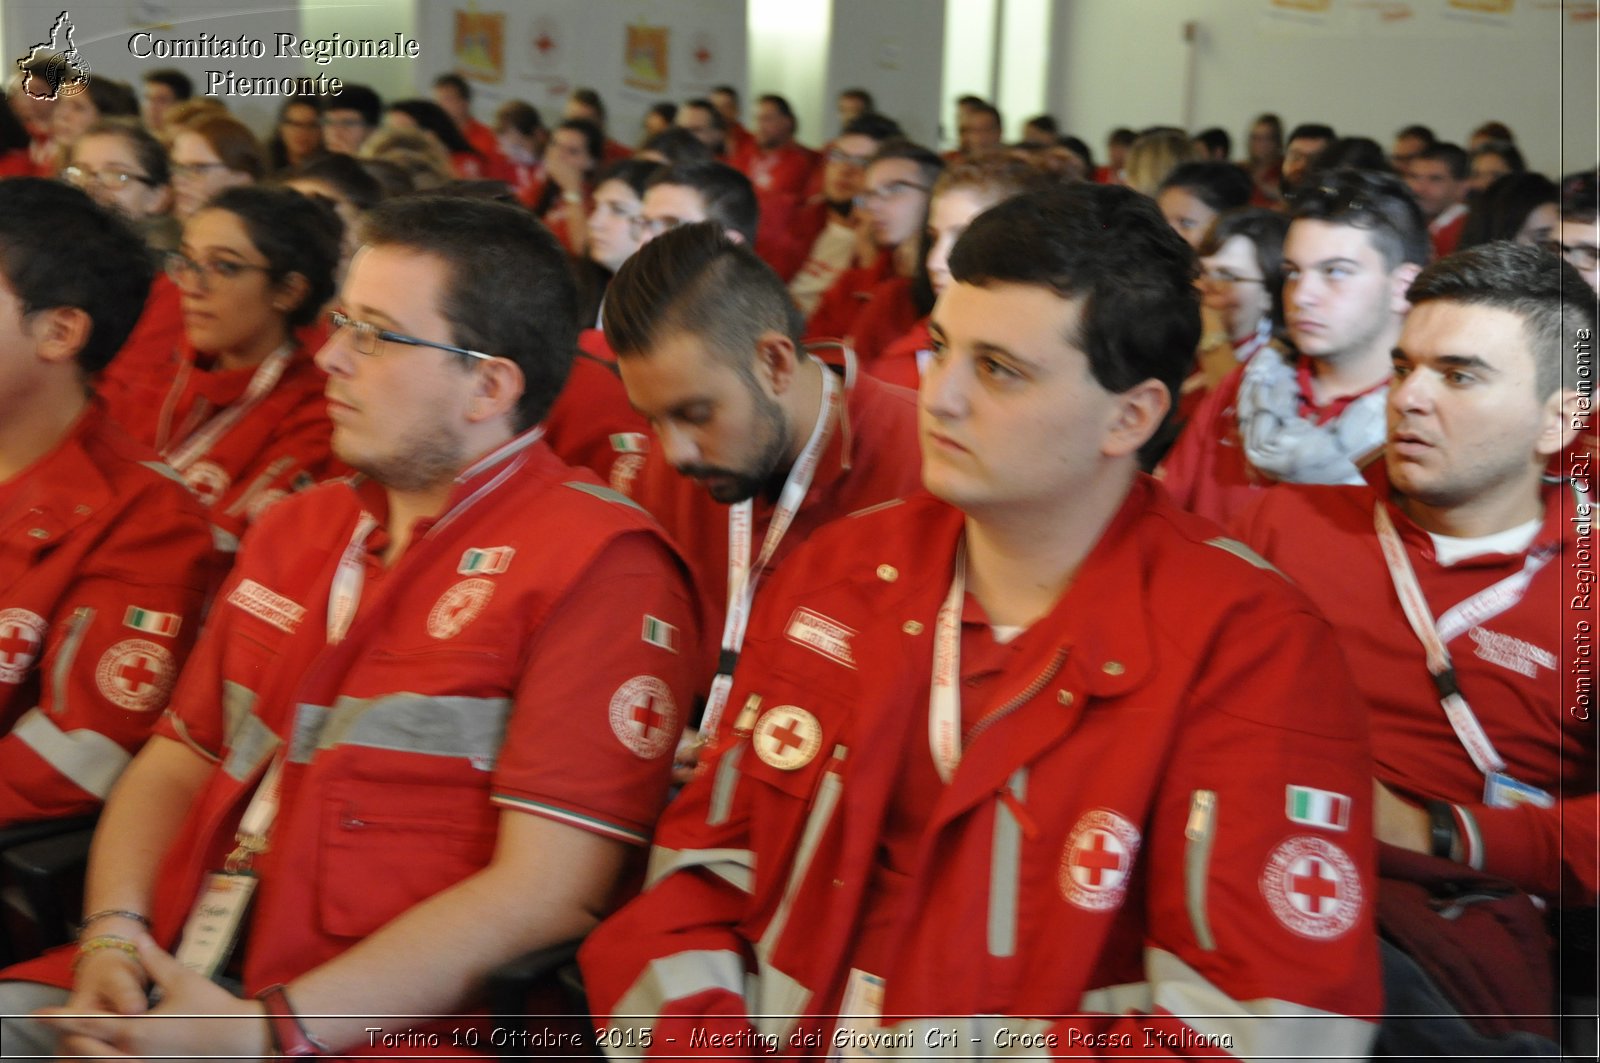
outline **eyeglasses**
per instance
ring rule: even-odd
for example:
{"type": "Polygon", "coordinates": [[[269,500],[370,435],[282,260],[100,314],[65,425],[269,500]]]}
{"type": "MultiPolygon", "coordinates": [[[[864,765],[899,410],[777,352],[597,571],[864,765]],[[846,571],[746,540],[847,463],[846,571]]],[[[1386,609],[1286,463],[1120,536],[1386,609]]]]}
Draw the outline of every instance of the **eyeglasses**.
{"type": "Polygon", "coordinates": [[[280,120],[280,125],[295,129],[309,131],[321,128],[322,122],[314,119],[308,120],[296,120],[285,118],[280,120]]]}
{"type": "Polygon", "coordinates": [[[881,201],[885,201],[912,190],[923,193],[929,192],[929,187],[908,181],[893,181],[883,186],[865,190],[858,199],[864,204],[870,204],[881,201]]]}
{"type": "Polygon", "coordinates": [[[91,185],[96,185],[106,191],[115,192],[126,186],[131,181],[137,181],[153,187],[157,185],[156,181],[145,175],[119,170],[107,169],[96,171],[73,164],[62,171],[62,177],[69,183],[81,188],[91,185]]]}
{"type": "Polygon", "coordinates": [[[1564,258],[1577,269],[1584,270],[1594,269],[1600,262],[1600,247],[1593,244],[1583,244],[1567,245],[1557,240],[1552,239],[1541,244],[1544,250],[1564,258]]]}
{"type": "Polygon", "coordinates": [[[200,287],[208,289],[213,282],[219,279],[226,281],[235,279],[247,271],[272,272],[272,267],[228,259],[215,259],[206,263],[197,262],[179,251],[168,252],[165,261],[165,271],[172,280],[180,284],[186,283],[192,279],[198,280],[200,287]]]}
{"type": "Polygon", "coordinates": [[[1206,269],[1201,272],[1201,279],[1205,282],[1226,285],[1249,284],[1265,284],[1264,278],[1240,276],[1224,268],[1206,269]]]}
{"type": "Polygon", "coordinates": [[[190,163],[178,163],[174,162],[171,167],[171,171],[174,178],[198,178],[211,171],[217,170],[228,169],[227,164],[220,162],[190,163]]]}
{"type": "Polygon", "coordinates": [[[840,163],[863,169],[871,162],[872,156],[868,155],[852,155],[837,148],[833,148],[827,151],[827,161],[840,163]]]}
{"type": "Polygon", "coordinates": [[[330,311],[328,317],[331,327],[336,331],[348,329],[353,333],[352,344],[357,352],[367,356],[376,355],[378,342],[383,341],[412,346],[433,348],[479,360],[492,361],[496,356],[477,351],[431,341],[382,329],[369,323],[354,320],[339,311],[330,311]]]}

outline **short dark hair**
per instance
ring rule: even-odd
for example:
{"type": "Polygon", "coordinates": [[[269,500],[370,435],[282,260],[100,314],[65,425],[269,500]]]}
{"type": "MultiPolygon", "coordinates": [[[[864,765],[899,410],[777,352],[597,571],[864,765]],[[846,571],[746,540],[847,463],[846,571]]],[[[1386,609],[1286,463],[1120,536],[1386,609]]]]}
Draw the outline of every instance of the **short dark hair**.
{"type": "Polygon", "coordinates": [[[1485,136],[1495,140],[1514,142],[1514,134],[1508,125],[1497,120],[1490,120],[1484,122],[1473,131],[1472,136],[1485,136]]]}
{"type": "Polygon", "coordinates": [[[798,128],[798,121],[788,100],[780,94],[768,94],[758,96],[758,103],[765,103],[775,108],[790,124],[792,128],[798,128]]]}
{"type": "Polygon", "coordinates": [[[171,178],[169,157],[163,144],[136,119],[127,117],[120,117],[100,121],[86,131],[68,152],[75,155],[79,144],[91,136],[113,136],[121,138],[128,144],[152,186],[170,185],[171,178]]]}
{"type": "Polygon", "coordinates": [[[345,84],[339,94],[327,96],[324,101],[324,113],[339,110],[349,110],[358,112],[367,126],[375,127],[379,124],[383,110],[382,98],[368,86],[360,84],[345,84]]]}
{"type": "MultiPolygon", "coordinates": [[[[1199,293],[1196,288],[1197,261],[1191,248],[1169,227],[1150,198],[1125,187],[1079,183],[1031,191],[1005,200],[976,217],[954,246],[949,263],[952,276],[960,284],[1012,283],[1044,287],[1067,299],[1081,300],[1079,334],[1069,339],[1086,354],[1094,379],[1109,392],[1122,393],[1151,378],[1165,387],[1171,399],[1169,418],[1201,333],[1199,293]]],[[[1169,441],[1159,429],[1141,451],[1142,459],[1169,441]]]]}
{"type": "Polygon", "coordinates": [[[865,136],[880,143],[904,135],[900,125],[892,118],[873,112],[867,112],[857,116],[846,123],[839,136],[858,135],[865,136]]]}
{"type": "Polygon", "coordinates": [[[904,137],[896,137],[882,143],[869,163],[869,167],[883,161],[898,159],[904,159],[916,165],[923,184],[931,188],[945,168],[943,159],[933,151],[904,137]]]}
{"type": "Polygon", "coordinates": [[[648,113],[656,115],[669,125],[675,121],[678,109],[678,105],[674,101],[663,100],[657,102],[650,107],[648,113]]]}
{"type": "Polygon", "coordinates": [[[597,173],[594,180],[595,188],[611,180],[621,181],[632,188],[636,195],[641,197],[653,178],[667,169],[665,165],[651,160],[635,158],[619,159],[604,166],[597,173]]]}
{"type": "Polygon", "coordinates": [[[1059,136],[1059,124],[1053,115],[1047,113],[1037,115],[1027,120],[1025,127],[1037,129],[1053,137],[1059,136]]]}
{"type": "Polygon", "coordinates": [[[1199,249],[1202,256],[1214,255],[1231,237],[1244,237],[1252,246],[1256,263],[1271,299],[1271,316],[1275,327],[1283,324],[1282,290],[1283,283],[1283,243],[1289,224],[1289,217],[1278,211],[1255,207],[1246,207],[1221,214],[1199,249]]]}
{"type": "Polygon", "coordinates": [[[839,98],[852,98],[860,101],[863,105],[864,112],[872,112],[876,110],[875,102],[871,92],[861,87],[850,87],[839,92],[839,98]]]}
{"type": "Polygon", "coordinates": [[[1185,162],[1174,168],[1160,184],[1158,194],[1174,187],[1188,191],[1213,211],[1219,213],[1245,206],[1249,201],[1254,189],[1253,181],[1245,171],[1231,163],[1215,161],[1185,162]]]}
{"type": "Polygon", "coordinates": [[[653,177],[647,187],[666,185],[689,187],[699,194],[704,204],[708,220],[740,234],[748,245],[754,246],[759,210],[751,181],[743,173],[728,165],[714,161],[675,164],[653,177]]]}
{"type": "Polygon", "coordinates": [[[191,79],[183,72],[175,68],[157,68],[144,73],[141,78],[142,82],[158,84],[168,88],[173,92],[175,100],[180,102],[190,99],[194,93],[191,79]]]}
{"type": "Polygon", "coordinates": [[[1118,127],[1112,131],[1108,138],[1108,146],[1130,146],[1136,141],[1138,134],[1129,127],[1118,127]]]}
{"type": "Polygon", "coordinates": [[[507,126],[524,136],[532,136],[545,128],[541,114],[535,106],[523,100],[513,99],[502,103],[495,113],[495,123],[497,131],[500,127],[507,126]]]}
{"type": "Polygon", "coordinates": [[[1572,265],[1545,250],[1498,240],[1450,256],[1423,269],[1406,293],[1413,306],[1436,300],[1503,309],[1522,317],[1524,332],[1535,359],[1535,383],[1541,400],[1561,389],[1564,381],[1575,389],[1579,378],[1578,348],[1589,349],[1578,337],[1582,329],[1592,338],[1596,328],[1595,294],[1572,265]]]}
{"type": "Polygon", "coordinates": [[[1430,127],[1420,124],[1412,124],[1404,127],[1395,134],[1395,139],[1414,139],[1421,140],[1425,146],[1430,146],[1438,141],[1434,132],[1430,127]]]}
{"type": "Polygon", "coordinates": [[[441,106],[432,100],[416,98],[393,101],[389,105],[388,110],[406,115],[421,129],[434,135],[450,154],[466,153],[480,154],[476,148],[468,142],[457,124],[441,106]]]}
{"type": "Polygon", "coordinates": [[[135,117],[140,113],[138,96],[128,83],[96,75],[87,82],[87,93],[100,118],[135,117]]]}
{"type": "Polygon", "coordinates": [[[607,110],[602,98],[595,89],[588,87],[580,87],[572,90],[568,98],[573,102],[577,102],[595,112],[597,124],[603,127],[607,121],[607,110]]]}
{"type": "Polygon", "coordinates": [[[309,159],[285,175],[281,180],[305,179],[323,182],[333,187],[359,212],[369,211],[384,198],[384,189],[379,180],[364,166],[362,161],[348,155],[329,153],[309,159]]]}
{"type": "Polygon", "coordinates": [[[711,150],[690,131],[681,127],[674,126],[651,137],[644,144],[640,150],[658,153],[672,164],[715,161],[711,150]]]}
{"type": "Polygon", "coordinates": [[[307,281],[307,294],[285,314],[290,325],[298,327],[311,323],[334,293],[336,269],[339,263],[343,225],[331,206],[288,188],[255,185],[227,188],[205,203],[203,210],[225,210],[240,219],[253,245],[267,261],[269,278],[277,282],[295,272],[307,281]]]}
{"type": "Polygon", "coordinates": [[[1286,144],[1297,139],[1312,139],[1330,141],[1336,140],[1336,134],[1331,126],[1320,123],[1303,123],[1294,127],[1285,139],[1286,144]]]}
{"type": "Polygon", "coordinates": [[[1374,140],[1367,137],[1342,137],[1334,140],[1319,151],[1310,166],[1313,172],[1328,169],[1352,168],[1387,173],[1395,173],[1387,152],[1374,140]]]}
{"type": "Polygon", "coordinates": [[[396,246],[437,257],[445,263],[448,275],[438,311],[450,325],[453,344],[510,359],[522,370],[526,385],[517,407],[514,427],[519,433],[543,419],[564,385],[577,347],[576,293],[563,250],[549,230],[524,208],[482,199],[444,196],[412,196],[385,201],[367,216],[362,231],[365,244],[396,246]]]}
{"type": "Polygon", "coordinates": [[[89,334],[75,361],[86,379],[101,371],[126,340],[143,311],[155,269],[144,240],[113,212],[98,205],[80,189],[42,178],[15,178],[5,181],[0,200],[0,271],[18,298],[22,315],[59,307],[83,309],[92,321],[89,334]]]}
{"type": "Polygon", "coordinates": [[[605,134],[599,125],[587,119],[574,118],[564,120],[556,126],[556,130],[570,130],[579,132],[584,138],[586,150],[591,157],[593,166],[598,166],[604,158],[605,134]]]}
{"type": "Polygon", "coordinates": [[[730,96],[734,101],[736,106],[740,98],[740,94],[736,88],[730,84],[723,83],[713,86],[710,91],[712,95],[716,95],[720,94],[730,96]]]}
{"type": "Polygon", "coordinates": [[[1367,230],[1390,272],[1403,263],[1426,264],[1432,255],[1431,241],[1421,210],[1403,182],[1393,174],[1351,169],[1321,171],[1292,200],[1291,221],[1312,220],[1367,230]]]}
{"type": "Polygon", "coordinates": [[[1416,161],[1435,161],[1445,163],[1453,180],[1459,181],[1466,180],[1470,175],[1470,157],[1459,145],[1447,142],[1437,142],[1417,154],[1416,161]]]}
{"type": "Polygon", "coordinates": [[[446,72],[435,77],[432,84],[435,88],[446,87],[453,89],[462,97],[464,101],[470,103],[472,98],[472,89],[464,77],[452,72],[446,72]]]}
{"type": "Polygon", "coordinates": [[[1560,208],[1562,219],[1579,223],[1593,223],[1600,218],[1600,174],[1593,170],[1574,172],[1563,177],[1560,186],[1560,208]]]}
{"type": "Polygon", "coordinates": [[[1003,128],[1003,122],[1000,109],[985,101],[979,100],[971,104],[967,108],[971,113],[992,118],[997,127],[1003,128]]]}
{"type": "Polygon", "coordinates": [[[1230,158],[1232,149],[1232,140],[1229,134],[1221,127],[1209,127],[1196,134],[1194,139],[1203,145],[1210,152],[1220,153],[1223,160],[1230,158]]]}
{"type": "Polygon", "coordinates": [[[696,97],[686,101],[681,105],[680,110],[691,108],[704,111],[709,115],[712,126],[718,130],[725,132],[727,128],[726,119],[719,110],[708,98],[696,97]]]}
{"type": "Polygon", "coordinates": [[[799,345],[805,324],[780,277],[749,248],[730,239],[718,225],[707,222],[678,227],[649,242],[623,264],[608,287],[604,310],[604,331],[608,342],[621,358],[645,355],[663,338],[683,332],[705,340],[721,360],[748,373],[755,358],[755,340],[766,330],[776,330],[799,345]]]}

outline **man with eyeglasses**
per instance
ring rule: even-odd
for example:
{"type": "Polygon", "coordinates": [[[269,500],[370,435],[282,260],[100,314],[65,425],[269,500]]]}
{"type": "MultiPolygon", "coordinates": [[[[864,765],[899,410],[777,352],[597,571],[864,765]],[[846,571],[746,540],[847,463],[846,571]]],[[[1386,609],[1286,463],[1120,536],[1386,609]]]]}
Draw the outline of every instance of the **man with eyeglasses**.
{"type": "Polygon", "coordinates": [[[762,249],[764,258],[788,284],[790,294],[804,315],[809,316],[841,273],[853,265],[863,264],[876,256],[876,244],[872,241],[866,212],[856,210],[856,199],[864,190],[866,168],[883,143],[901,135],[901,129],[893,120],[877,114],[866,114],[851,120],[824,153],[821,190],[796,212],[785,241],[762,249]]]}
{"type": "Polygon", "coordinates": [[[380,96],[366,85],[346,84],[339,95],[326,98],[322,119],[325,146],[328,151],[340,154],[355,155],[369,136],[377,129],[382,113],[382,101],[380,96]]]}
{"type": "Polygon", "coordinates": [[[933,152],[902,137],[884,143],[867,168],[865,186],[857,201],[864,213],[875,252],[872,261],[843,272],[824,295],[805,326],[807,339],[844,338],[853,348],[863,364],[870,364],[932,307],[932,289],[924,286],[919,294],[912,283],[918,271],[931,188],[944,168],[943,160],[933,152]]]}
{"type": "Polygon", "coordinates": [[[1396,176],[1352,170],[1327,171],[1297,196],[1284,243],[1282,302],[1289,344],[1268,346],[1229,374],[1199,405],[1166,459],[1161,476],[1181,506],[1225,524],[1260,490],[1278,483],[1360,483],[1362,468],[1380,451],[1384,440],[1383,409],[1390,375],[1389,356],[1407,311],[1405,290],[1431,255],[1426,225],[1414,199],[1396,176]]]}
{"type": "Polygon", "coordinates": [[[205,513],[151,449],[136,442],[112,421],[86,385],[109,362],[138,319],[153,274],[143,241],[121,220],[76,189],[38,178],[8,180],[0,197],[0,827],[94,813],[153,727],[195,640],[206,599],[218,572],[205,513]]]}
{"type": "Polygon", "coordinates": [[[1600,290],[1600,176],[1593,172],[1576,172],[1564,178],[1561,185],[1561,215],[1557,238],[1546,249],[1564,258],[1575,267],[1592,289],[1600,290]]]}
{"type": "Polygon", "coordinates": [[[568,372],[574,344],[575,295],[560,246],[526,210],[484,201],[426,197],[392,201],[374,210],[344,285],[335,331],[321,352],[337,455],[362,474],[300,495],[269,512],[247,541],[169,713],[104,817],[87,889],[89,911],[103,913],[79,948],[75,982],[65,974],[72,955],[52,954],[21,977],[72,985],[72,997],[41,1020],[61,1036],[57,1053],[267,1057],[374,1051],[381,1032],[404,1037],[405,1052],[486,1058],[495,1042],[488,1020],[427,1018],[472,1010],[490,970],[528,951],[582,936],[612,904],[663,803],[698,652],[697,623],[682,565],[655,524],[633,504],[553,456],[538,425],[568,372]],[[220,913],[242,913],[245,894],[253,907],[246,930],[220,913]]]}

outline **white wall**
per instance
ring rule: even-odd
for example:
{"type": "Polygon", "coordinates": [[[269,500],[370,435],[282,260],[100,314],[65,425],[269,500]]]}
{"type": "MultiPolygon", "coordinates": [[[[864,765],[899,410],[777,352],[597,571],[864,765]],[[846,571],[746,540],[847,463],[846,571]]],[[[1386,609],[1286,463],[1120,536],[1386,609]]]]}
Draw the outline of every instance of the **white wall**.
{"type": "Polygon", "coordinates": [[[835,0],[829,57],[826,132],[830,138],[838,129],[834,97],[844,88],[860,85],[872,93],[879,110],[900,122],[908,138],[928,146],[937,146],[945,33],[944,0],[835,0]]]}
{"type": "Polygon", "coordinates": [[[834,113],[828,86],[828,58],[833,26],[833,0],[748,0],[749,91],[743,99],[746,126],[752,125],[756,98],[764,93],[782,95],[790,104],[798,124],[798,138],[803,144],[820,145],[831,135],[834,113]]]}
{"type": "Polygon", "coordinates": [[[1558,0],[1520,0],[1508,19],[1473,21],[1451,11],[1450,0],[1408,0],[1410,18],[1386,22],[1377,15],[1378,4],[1333,0],[1327,17],[1300,23],[1270,17],[1271,0],[1057,0],[1052,105],[1062,124],[1102,152],[1106,135],[1118,125],[1181,124],[1184,116],[1184,22],[1198,23],[1193,129],[1220,124],[1234,136],[1238,155],[1250,120],[1260,111],[1277,111],[1289,126],[1305,121],[1326,121],[1342,134],[1371,136],[1387,148],[1396,129],[1413,121],[1428,124],[1443,138],[1464,142],[1472,128],[1493,117],[1512,127],[1531,167],[1556,175],[1596,163],[1596,22],[1566,22],[1558,0]]]}

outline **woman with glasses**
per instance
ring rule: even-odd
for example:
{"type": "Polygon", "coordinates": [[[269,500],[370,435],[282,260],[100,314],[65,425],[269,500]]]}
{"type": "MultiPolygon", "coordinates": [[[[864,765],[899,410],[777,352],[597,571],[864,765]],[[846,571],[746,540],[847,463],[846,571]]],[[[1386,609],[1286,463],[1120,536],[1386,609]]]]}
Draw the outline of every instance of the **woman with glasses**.
{"type": "Polygon", "coordinates": [[[266,169],[264,152],[253,133],[245,125],[228,116],[205,116],[175,133],[170,153],[175,199],[174,212],[179,221],[186,221],[210,199],[226,189],[253,184],[263,177],[266,169]]]}
{"type": "Polygon", "coordinates": [[[327,334],[316,316],[333,293],[342,227],[332,208],[288,189],[254,187],[227,189],[187,219],[180,248],[167,257],[166,271],[180,292],[183,340],[164,362],[132,364],[121,373],[109,372],[101,388],[111,413],[135,437],[154,446],[210,509],[220,548],[231,549],[248,524],[276,499],[336,473],[323,392],[325,377],[311,359],[327,334]]]}
{"type": "Polygon", "coordinates": [[[129,219],[158,257],[177,247],[181,230],[170,214],[172,203],[171,176],[166,152],[158,140],[132,119],[105,121],[91,128],[69,148],[61,178],[87,192],[97,202],[129,219]]]}
{"type": "Polygon", "coordinates": [[[1200,248],[1202,308],[1206,326],[1197,355],[1197,369],[1184,383],[1180,400],[1180,417],[1234,368],[1249,360],[1269,343],[1275,330],[1282,325],[1282,247],[1289,220],[1285,214],[1261,208],[1246,208],[1220,214],[1200,248]]]}
{"type": "Polygon", "coordinates": [[[267,151],[271,172],[282,174],[325,154],[322,126],[321,104],[316,97],[306,96],[287,97],[279,110],[273,134],[267,145],[267,151]]]}

